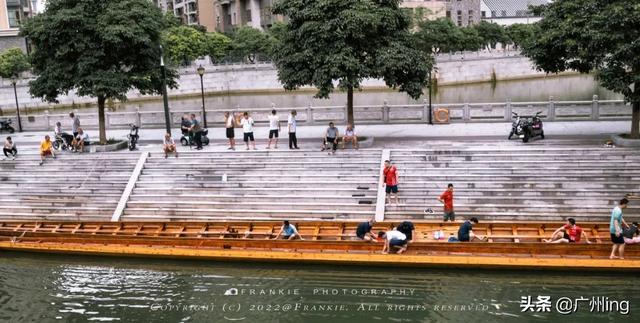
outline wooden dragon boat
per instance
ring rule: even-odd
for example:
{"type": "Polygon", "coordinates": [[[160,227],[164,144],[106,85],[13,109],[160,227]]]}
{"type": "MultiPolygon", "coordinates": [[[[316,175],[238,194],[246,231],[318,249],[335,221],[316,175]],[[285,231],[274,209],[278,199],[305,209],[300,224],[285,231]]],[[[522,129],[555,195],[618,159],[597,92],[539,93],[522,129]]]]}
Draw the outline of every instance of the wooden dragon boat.
{"type": "MultiPolygon", "coordinates": [[[[432,267],[455,267],[523,269],[635,271],[640,271],[640,246],[627,246],[624,260],[608,258],[611,248],[608,223],[579,223],[592,243],[550,244],[540,242],[565,223],[557,222],[484,222],[473,227],[476,234],[487,235],[488,242],[449,243],[444,240],[433,240],[434,232],[441,231],[448,237],[456,233],[461,223],[415,222],[416,236],[405,254],[381,254],[382,243],[358,241],[355,237],[356,222],[332,222],[291,221],[305,240],[274,240],[282,222],[268,221],[167,222],[29,222],[8,221],[0,223],[0,250],[32,252],[115,256],[152,257],[233,261],[250,261],[397,266],[432,267]]],[[[374,231],[390,230],[399,223],[381,222],[374,224],[374,231]]]]}

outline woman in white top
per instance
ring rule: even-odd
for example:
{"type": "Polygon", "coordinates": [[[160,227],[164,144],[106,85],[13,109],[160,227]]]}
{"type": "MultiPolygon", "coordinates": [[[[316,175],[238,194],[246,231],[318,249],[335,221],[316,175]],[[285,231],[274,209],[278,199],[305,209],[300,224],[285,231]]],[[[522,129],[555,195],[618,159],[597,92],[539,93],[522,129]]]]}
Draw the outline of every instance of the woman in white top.
{"type": "Polygon", "coordinates": [[[255,141],[253,131],[254,120],[249,116],[248,112],[244,112],[243,117],[241,121],[241,126],[243,127],[244,139],[243,137],[245,144],[246,142],[246,150],[250,150],[250,146],[249,141],[251,142],[251,146],[253,150],[256,150],[255,143],[255,141]]]}
{"type": "Polygon", "coordinates": [[[235,134],[234,129],[236,126],[236,122],[234,116],[232,116],[229,112],[225,112],[224,114],[224,118],[226,130],[226,137],[228,138],[230,147],[229,145],[228,149],[231,150],[235,150],[235,134]]]}
{"type": "Polygon", "coordinates": [[[178,158],[178,154],[176,145],[170,133],[166,133],[164,137],[163,144],[164,157],[167,158],[169,153],[175,153],[175,157],[178,158]]]}
{"type": "Polygon", "coordinates": [[[347,142],[351,142],[353,146],[353,148],[357,150],[358,148],[358,141],[356,132],[354,128],[351,124],[348,124],[345,131],[344,135],[342,139],[341,148],[344,150],[347,142]]]}

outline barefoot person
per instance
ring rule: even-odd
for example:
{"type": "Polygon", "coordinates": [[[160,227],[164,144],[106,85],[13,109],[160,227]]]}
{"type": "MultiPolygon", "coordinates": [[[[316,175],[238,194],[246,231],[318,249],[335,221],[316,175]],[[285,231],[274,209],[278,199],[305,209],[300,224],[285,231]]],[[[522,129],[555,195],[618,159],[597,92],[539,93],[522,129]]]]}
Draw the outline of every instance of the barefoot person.
{"type": "Polygon", "coordinates": [[[177,146],[176,145],[170,133],[166,133],[163,140],[163,144],[164,158],[166,159],[170,153],[174,153],[176,158],[178,158],[177,146]]]}
{"type": "Polygon", "coordinates": [[[455,219],[455,214],[453,204],[453,193],[454,191],[453,184],[449,183],[447,186],[447,190],[441,194],[441,196],[437,198],[439,202],[443,203],[443,208],[444,208],[443,212],[444,216],[443,217],[443,221],[446,222],[449,220],[454,223],[455,219]]]}
{"type": "Polygon", "coordinates": [[[297,114],[296,110],[292,110],[288,118],[288,129],[289,149],[299,149],[297,142],[296,129],[297,131],[297,122],[296,118],[297,114]]]}
{"type": "Polygon", "coordinates": [[[39,166],[43,164],[46,157],[47,156],[51,156],[55,159],[56,157],[53,151],[52,144],[52,142],[49,135],[45,135],[45,139],[41,142],[40,147],[40,154],[41,160],[39,164],[39,166]]]}
{"type": "Polygon", "coordinates": [[[278,239],[282,234],[283,239],[290,240],[294,240],[297,236],[300,240],[304,240],[298,232],[295,226],[289,223],[289,221],[285,221],[284,220],[283,225],[278,233],[274,239],[278,239]]]}
{"type": "Polygon", "coordinates": [[[382,176],[383,176],[386,193],[386,197],[385,202],[386,204],[390,204],[392,199],[395,198],[396,207],[399,203],[398,192],[398,179],[397,168],[391,164],[391,160],[386,160],[384,163],[384,167],[382,176]]]}
{"type": "Polygon", "coordinates": [[[613,242],[612,251],[609,259],[624,259],[624,252],[625,242],[622,233],[623,228],[627,228],[629,227],[623,218],[623,214],[622,210],[626,208],[629,202],[626,197],[619,201],[618,205],[612,210],[610,224],[611,241],[613,242]],[[619,254],[616,257],[616,251],[619,254]]]}
{"type": "Polygon", "coordinates": [[[83,152],[84,148],[84,146],[88,144],[89,142],[89,138],[88,134],[85,133],[82,128],[77,128],[77,133],[72,142],[72,150],[75,152],[83,152]]]}
{"type": "Polygon", "coordinates": [[[278,141],[279,133],[281,129],[279,118],[275,109],[273,109],[268,117],[269,121],[269,131],[268,144],[267,149],[271,149],[271,148],[272,141],[276,141],[275,142],[274,150],[278,148],[278,141]]]}
{"type": "Polygon", "coordinates": [[[375,223],[375,219],[369,219],[368,221],[362,222],[357,226],[356,233],[357,239],[367,241],[375,241],[376,237],[372,231],[372,227],[375,223]]]}
{"type": "Polygon", "coordinates": [[[388,232],[381,231],[378,233],[378,237],[385,240],[382,252],[384,254],[388,254],[391,250],[391,248],[398,249],[396,254],[402,254],[407,248],[407,238],[405,234],[394,229],[395,230],[387,231],[388,232]]]}
{"type": "Polygon", "coordinates": [[[229,145],[228,149],[231,150],[235,150],[235,132],[234,130],[236,126],[236,122],[234,117],[228,112],[224,112],[224,119],[226,130],[226,137],[229,141],[229,145]]]}
{"type": "Polygon", "coordinates": [[[242,121],[241,119],[241,124],[243,128],[243,139],[246,145],[246,150],[250,150],[250,144],[252,148],[252,149],[256,151],[254,135],[253,132],[254,120],[250,117],[248,112],[244,112],[243,117],[242,121]]]}
{"type": "Polygon", "coordinates": [[[543,242],[550,243],[576,243],[580,242],[582,236],[585,240],[589,244],[591,243],[588,238],[586,232],[580,227],[576,223],[575,219],[569,217],[566,224],[562,226],[555,230],[550,239],[544,239],[543,242]]]}
{"type": "Polygon", "coordinates": [[[7,136],[5,142],[4,141],[3,152],[4,156],[5,154],[5,159],[8,158],[13,158],[11,159],[15,161],[17,153],[17,149],[15,144],[10,136],[7,136]]]}
{"type": "Polygon", "coordinates": [[[345,150],[346,143],[351,142],[354,149],[358,150],[358,142],[357,135],[354,128],[351,124],[348,124],[345,130],[345,132],[342,139],[341,148],[345,150]]]}
{"type": "Polygon", "coordinates": [[[335,154],[338,146],[338,142],[339,132],[337,127],[335,127],[334,123],[330,121],[329,126],[325,132],[323,139],[322,151],[329,150],[328,145],[332,145],[331,152],[328,154],[335,154]]]}
{"type": "Polygon", "coordinates": [[[475,240],[484,241],[486,237],[484,237],[477,235],[473,232],[473,225],[480,223],[476,217],[472,217],[472,218],[466,221],[459,227],[458,234],[458,241],[463,242],[470,242],[475,240]]]}

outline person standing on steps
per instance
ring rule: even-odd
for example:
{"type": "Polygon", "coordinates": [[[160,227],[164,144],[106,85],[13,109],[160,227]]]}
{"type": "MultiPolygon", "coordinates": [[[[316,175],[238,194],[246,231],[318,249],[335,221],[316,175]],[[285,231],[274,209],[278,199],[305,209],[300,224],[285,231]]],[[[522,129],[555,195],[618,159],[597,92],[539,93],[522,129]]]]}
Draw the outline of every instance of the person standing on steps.
{"type": "Polygon", "coordinates": [[[17,153],[17,149],[15,144],[10,136],[7,136],[3,148],[3,152],[5,156],[5,159],[10,158],[10,154],[13,161],[14,159],[15,161],[17,153]]]}
{"type": "Polygon", "coordinates": [[[226,137],[229,141],[229,145],[228,149],[231,150],[235,150],[235,131],[236,123],[235,119],[229,112],[225,112],[224,114],[224,118],[226,130],[226,137]]]}
{"type": "Polygon", "coordinates": [[[292,110],[288,118],[288,125],[289,145],[289,149],[299,149],[297,142],[296,132],[297,124],[296,118],[297,114],[296,110],[292,110]]]}
{"type": "Polygon", "coordinates": [[[383,175],[385,189],[386,191],[386,195],[385,204],[391,204],[391,200],[395,198],[395,203],[397,207],[399,205],[398,188],[398,179],[397,168],[393,165],[392,165],[390,160],[386,160],[384,163],[384,167],[382,177],[383,175]]]}
{"type": "Polygon", "coordinates": [[[76,137],[78,133],[78,129],[80,128],[80,121],[79,117],[74,114],[76,113],[71,112],[69,115],[72,120],[73,118],[72,129],[72,133],[74,138],[76,137]]]}
{"type": "Polygon", "coordinates": [[[610,227],[611,240],[613,243],[612,250],[610,255],[610,259],[624,259],[624,255],[625,243],[623,233],[623,228],[627,228],[629,227],[623,218],[623,209],[627,208],[629,202],[627,198],[622,198],[619,202],[618,206],[613,209],[611,214],[610,227]],[[619,254],[616,257],[616,251],[619,254]]]}
{"type": "Polygon", "coordinates": [[[274,149],[278,149],[278,141],[279,133],[281,129],[279,118],[276,113],[277,113],[275,109],[273,109],[270,116],[268,116],[269,122],[269,139],[267,149],[270,149],[273,138],[275,138],[275,144],[274,149]]]}
{"type": "Polygon", "coordinates": [[[444,212],[443,221],[446,222],[449,220],[454,223],[455,219],[455,214],[453,204],[453,190],[454,192],[453,184],[449,183],[447,186],[447,190],[441,194],[441,195],[438,199],[439,202],[443,203],[444,212]]]}
{"type": "Polygon", "coordinates": [[[256,150],[257,150],[255,146],[255,141],[253,132],[254,120],[250,117],[248,112],[244,112],[243,117],[242,121],[241,119],[241,124],[243,128],[244,141],[246,145],[246,150],[250,150],[250,143],[251,145],[251,149],[256,150]]]}
{"type": "Polygon", "coordinates": [[[202,131],[203,129],[200,123],[196,118],[196,115],[192,113],[190,117],[191,121],[191,126],[188,130],[193,134],[194,138],[194,142],[196,143],[196,150],[201,150],[203,149],[202,144],[202,131]]]}

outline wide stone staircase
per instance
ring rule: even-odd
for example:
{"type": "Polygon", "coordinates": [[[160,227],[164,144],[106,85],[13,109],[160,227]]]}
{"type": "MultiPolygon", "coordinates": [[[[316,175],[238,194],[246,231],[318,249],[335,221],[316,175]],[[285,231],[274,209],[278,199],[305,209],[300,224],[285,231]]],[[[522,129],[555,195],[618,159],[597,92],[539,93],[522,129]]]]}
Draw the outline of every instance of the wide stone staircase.
{"type": "MultiPolygon", "coordinates": [[[[401,197],[399,206],[386,206],[386,219],[442,219],[442,204],[436,200],[450,182],[455,186],[454,203],[457,218],[476,217],[489,220],[561,220],[567,217],[573,217],[580,221],[608,221],[611,210],[625,194],[633,192],[638,193],[640,182],[640,155],[638,149],[608,148],[593,146],[576,148],[569,146],[559,147],[540,145],[520,145],[513,147],[475,147],[465,144],[449,148],[391,150],[391,158],[398,167],[401,197]],[[433,214],[423,212],[429,208],[434,210],[433,214]]],[[[624,214],[637,217],[640,205],[632,202],[624,214]]]]}
{"type": "Polygon", "coordinates": [[[110,220],[113,213],[139,157],[139,153],[81,154],[59,153],[56,159],[48,158],[42,166],[38,165],[40,158],[38,154],[26,154],[20,153],[17,160],[0,160],[0,218],[18,220],[110,220]]]}
{"type": "Polygon", "coordinates": [[[319,151],[262,150],[258,151],[218,152],[183,152],[179,158],[170,157],[166,159],[160,153],[150,153],[122,216],[122,220],[163,220],[266,219],[362,219],[374,217],[375,213],[381,154],[381,150],[339,151],[337,155],[331,156],[319,151]]]}

